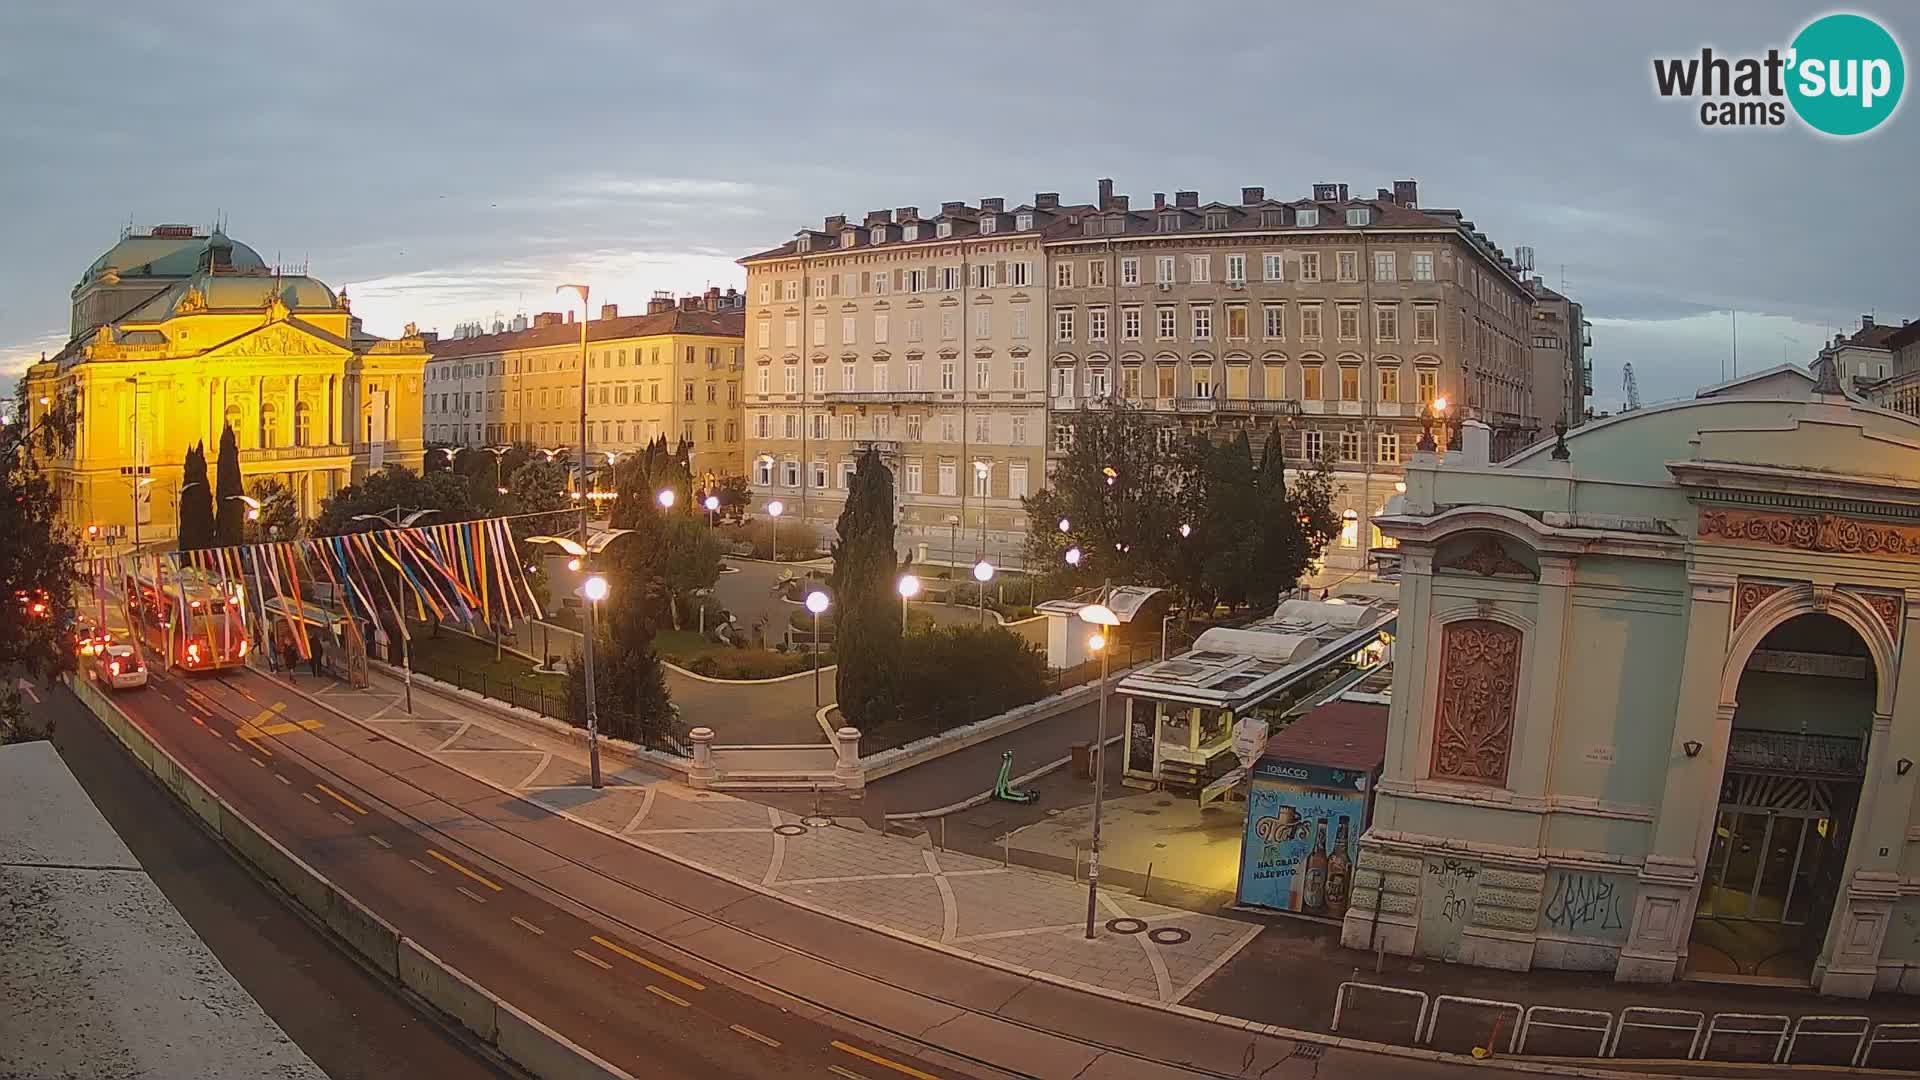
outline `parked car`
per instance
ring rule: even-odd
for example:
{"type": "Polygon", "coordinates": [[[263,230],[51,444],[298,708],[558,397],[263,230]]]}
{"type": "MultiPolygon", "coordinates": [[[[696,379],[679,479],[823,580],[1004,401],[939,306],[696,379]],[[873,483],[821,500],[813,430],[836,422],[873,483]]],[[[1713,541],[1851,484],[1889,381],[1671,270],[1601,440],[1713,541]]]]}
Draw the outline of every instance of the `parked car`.
{"type": "Polygon", "coordinates": [[[92,619],[83,616],[76,619],[70,630],[70,635],[77,656],[82,658],[96,656],[105,648],[112,643],[112,635],[106,630],[98,626],[92,619]]]}
{"type": "Polygon", "coordinates": [[[131,644],[119,643],[105,645],[98,654],[94,656],[92,674],[95,680],[113,689],[144,688],[148,682],[148,672],[136,649],[131,644]]]}

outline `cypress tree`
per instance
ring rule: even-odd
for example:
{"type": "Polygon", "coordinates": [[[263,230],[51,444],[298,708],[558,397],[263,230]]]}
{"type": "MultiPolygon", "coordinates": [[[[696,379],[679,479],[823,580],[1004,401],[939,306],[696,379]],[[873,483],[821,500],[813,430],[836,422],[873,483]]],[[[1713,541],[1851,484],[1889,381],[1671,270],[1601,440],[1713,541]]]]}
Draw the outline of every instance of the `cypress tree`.
{"type": "Polygon", "coordinates": [[[244,542],[247,506],[239,497],[244,493],[236,436],[231,426],[227,425],[223,429],[218,449],[214,502],[216,545],[221,546],[237,545],[244,542]]]}
{"type": "Polygon", "coordinates": [[[833,594],[838,703],[843,714],[853,726],[871,729],[896,717],[896,685],[901,645],[901,631],[895,577],[898,570],[895,541],[893,476],[871,447],[860,457],[837,528],[839,538],[833,548],[834,569],[830,581],[833,594]]]}
{"type": "Polygon", "coordinates": [[[198,443],[187,452],[178,499],[178,550],[185,551],[212,547],[215,542],[215,526],[211,491],[203,443],[198,443]]]}

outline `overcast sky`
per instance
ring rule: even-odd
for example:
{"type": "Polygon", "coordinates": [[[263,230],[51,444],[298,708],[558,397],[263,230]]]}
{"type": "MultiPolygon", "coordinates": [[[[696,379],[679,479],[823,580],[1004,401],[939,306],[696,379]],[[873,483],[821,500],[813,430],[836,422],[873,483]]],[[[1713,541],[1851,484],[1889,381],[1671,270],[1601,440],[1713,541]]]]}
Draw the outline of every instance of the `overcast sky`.
{"type": "MultiPolygon", "coordinates": [[[[1298,197],[1320,180],[1368,191],[1413,176],[1425,205],[1461,208],[1500,246],[1533,245],[1543,276],[1584,303],[1594,325],[1595,407],[1618,407],[1622,363],[1631,360],[1648,401],[1719,380],[1733,344],[1727,310],[1738,308],[1741,370],[1810,358],[1833,328],[1918,314],[1920,118],[1911,102],[1874,136],[1842,144],[1797,127],[1703,130],[1694,105],[1655,98],[1650,58],[1781,46],[1826,3],[1605,5],[1499,2],[1307,5],[1281,4],[864,4],[529,5],[501,0],[139,3],[8,0],[0,46],[0,202],[12,211],[0,274],[0,373],[8,377],[65,339],[70,287],[127,223],[228,221],[233,236],[350,292],[369,329],[436,328],[552,307],[556,282],[587,279],[600,296],[637,311],[653,290],[741,284],[737,256],[776,244],[827,214],[1000,195],[1017,204],[1041,189],[1086,202],[1103,175],[1136,201],[1180,188],[1231,201],[1243,184],[1298,197]]],[[[1881,18],[1916,59],[1920,9],[1884,3],[1854,9],[1881,18]]]]}

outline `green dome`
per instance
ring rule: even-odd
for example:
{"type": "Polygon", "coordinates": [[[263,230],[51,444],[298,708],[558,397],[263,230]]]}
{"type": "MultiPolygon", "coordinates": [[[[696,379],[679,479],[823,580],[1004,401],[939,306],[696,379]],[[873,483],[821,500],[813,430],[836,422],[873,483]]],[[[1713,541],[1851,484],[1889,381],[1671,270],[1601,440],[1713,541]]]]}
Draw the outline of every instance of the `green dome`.
{"type": "Polygon", "coordinates": [[[166,235],[137,235],[125,237],[90,265],[79,284],[85,287],[111,267],[120,277],[187,277],[199,269],[203,254],[216,243],[230,246],[232,269],[240,272],[263,271],[267,269],[265,262],[252,248],[215,230],[212,234],[166,235]]]}

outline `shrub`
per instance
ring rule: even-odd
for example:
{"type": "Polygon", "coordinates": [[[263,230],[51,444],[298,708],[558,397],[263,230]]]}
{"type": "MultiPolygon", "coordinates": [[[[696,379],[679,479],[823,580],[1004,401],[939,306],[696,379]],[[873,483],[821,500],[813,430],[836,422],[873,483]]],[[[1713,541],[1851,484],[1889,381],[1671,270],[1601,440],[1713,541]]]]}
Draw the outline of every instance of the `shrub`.
{"type": "MultiPolygon", "coordinates": [[[[815,527],[796,521],[781,519],[777,526],[780,562],[809,560],[821,556],[820,535],[815,527]]],[[[750,557],[765,560],[772,556],[768,519],[762,517],[742,524],[718,526],[715,531],[730,550],[750,549],[750,557]]]]}
{"type": "Polygon", "coordinates": [[[1042,648],[999,626],[934,627],[904,639],[900,675],[900,715],[941,730],[997,714],[1042,698],[1046,692],[1047,662],[1042,648]]]}

